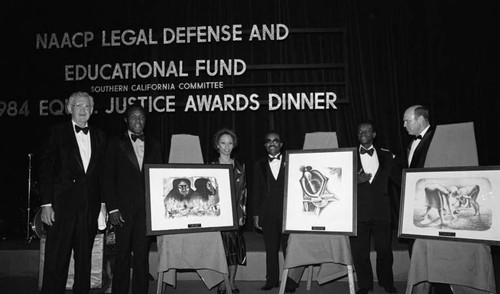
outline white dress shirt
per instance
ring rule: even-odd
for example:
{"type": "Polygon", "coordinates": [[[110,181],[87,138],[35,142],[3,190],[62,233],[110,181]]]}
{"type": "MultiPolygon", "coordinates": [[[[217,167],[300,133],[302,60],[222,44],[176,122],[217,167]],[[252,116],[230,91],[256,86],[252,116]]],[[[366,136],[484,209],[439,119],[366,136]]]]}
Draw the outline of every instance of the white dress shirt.
{"type": "MultiPolygon", "coordinates": [[[[421,139],[414,139],[411,145],[410,150],[408,157],[408,167],[409,165],[410,167],[413,156],[413,155],[417,147],[421,141],[421,139]]],[[[422,131],[419,135],[423,138],[423,137],[426,133],[430,127],[430,125],[422,131]]]]}
{"type": "Polygon", "coordinates": [[[277,179],[278,177],[281,164],[282,158],[281,154],[277,154],[279,155],[273,156],[269,155],[269,158],[275,157],[277,159],[272,160],[269,164],[271,170],[274,178],[277,179]]]}
{"type": "Polygon", "coordinates": [[[144,155],[144,141],[138,139],[134,142],[131,137],[132,133],[133,132],[128,131],[129,137],[130,140],[134,149],[135,154],[138,161],[139,167],[142,172],[143,161],[144,155]]]}
{"type": "MultiPolygon", "coordinates": [[[[73,130],[75,134],[79,149],[81,157],[85,172],[87,172],[87,171],[91,156],[91,148],[90,129],[86,135],[83,131],[77,132],[76,133],[75,127],[76,123],[72,121],[73,125],[73,130]]],[[[85,125],[86,128],[89,125],[85,125]]]]}
{"type": "Polygon", "coordinates": [[[362,154],[360,152],[360,158],[363,169],[365,173],[367,173],[371,174],[371,177],[369,181],[371,184],[379,167],[379,163],[377,154],[376,150],[372,145],[367,149],[361,146],[358,148],[363,148],[367,150],[373,149],[373,153],[371,157],[368,153],[362,154]]]}

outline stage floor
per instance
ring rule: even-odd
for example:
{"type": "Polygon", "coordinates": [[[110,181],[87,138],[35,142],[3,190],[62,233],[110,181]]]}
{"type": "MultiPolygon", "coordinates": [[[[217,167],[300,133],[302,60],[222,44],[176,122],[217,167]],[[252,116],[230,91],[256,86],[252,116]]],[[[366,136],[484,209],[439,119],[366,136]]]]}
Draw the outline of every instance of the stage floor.
{"type": "MultiPolygon", "coordinates": [[[[29,277],[13,277],[11,278],[0,278],[0,292],[8,294],[37,294],[41,293],[37,289],[37,279],[29,277]]],[[[347,282],[343,281],[334,281],[320,286],[315,282],[312,283],[310,292],[306,290],[306,282],[301,282],[299,287],[295,293],[298,294],[329,294],[333,293],[338,294],[345,294],[349,293],[349,287],[347,282]]],[[[216,287],[210,290],[208,290],[201,280],[184,280],[178,282],[177,288],[168,287],[163,293],[188,294],[193,294],[216,293],[216,287]]],[[[260,288],[264,283],[261,281],[237,281],[237,285],[242,294],[258,293],[267,294],[278,294],[278,287],[268,291],[261,291],[260,288]]],[[[398,289],[398,293],[404,293],[406,288],[406,282],[395,282],[395,287],[398,289]]],[[[157,280],[150,282],[148,294],[152,294],[156,293],[157,280]]],[[[385,294],[384,289],[374,285],[374,291],[370,294],[385,294]]],[[[90,293],[102,293],[102,291],[94,288],[90,293]]],[[[65,293],[72,293],[70,290],[65,293]]]]}
{"type": "MultiPolygon", "coordinates": [[[[37,279],[39,273],[40,241],[37,237],[30,242],[24,238],[17,238],[15,239],[8,239],[0,241],[0,278],[10,278],[27,277],[37,279]]],[[[258,282],[265,281],[265,257],[263,236],[260,232],[244,232],[247,249],[247,266],[241,266],[238,271],[236,276],[236,280],[242,282],[258,282]]],[[[393,269],[395,282],[406,282],[409,266],[409,256],[406,244],[401,242],[395,237],[393,242],[394,250],[394,262],[393,269]]],[[[149,261],[150,265],[150,273],[154,276],[156,276],[158,257],[156,242],[152,242],[149,261]]],[[[177,275],[178,281],[198,281],[199,277],[195,272],[189,271],[177,275]]],[[[371,256],[372,264],[375,265],[375,252],[371,252],[371,256]]],[[[347,277],[337,280],[337,282],[347,283],[347,277]]],[[[317,266],[313,275],[313,280],[316,281],[317,266]]],[[[282,269],[283,261],[282,256],[280,253],[280,266],[282,269]]],[[[306,281],[306,275],[303,275],[302,281],[306,281]]],[[[11,293],[9,292],[0,291],[2,293],[11,293]]]]}

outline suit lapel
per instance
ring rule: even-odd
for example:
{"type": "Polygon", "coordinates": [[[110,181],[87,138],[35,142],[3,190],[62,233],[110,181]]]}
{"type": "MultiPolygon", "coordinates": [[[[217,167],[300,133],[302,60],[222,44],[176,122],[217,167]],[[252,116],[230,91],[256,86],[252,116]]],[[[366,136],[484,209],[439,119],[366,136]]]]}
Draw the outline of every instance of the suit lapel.
{"type": "Polygon", "coordinates": [[[266,178],[266,180],[269,179],[269,176],[272,176],[272,172],[268,163],[268,161],[267,156],[261,163],[261,167],[262,173],[266,178]]]}
{"type": "MultiPolygon", "coordinates": [[[[413,155],[412,160],[409,165],[409,167],[415,167],[417,163],[420,159],[422,155],[422,151],[427,148],[426,147],[426,146],[431,138],[433,133],[433,129],[429,128],[428,130],[422,138],[415,150],[413,155]]],[[[408,154],[411,147],[411,142],[408,149],[408,154]]]]}
{"type": "Polygon", "coordinates": [[[283,158],[280,165],[280,169],[278,174],[278,178],[276,180],[280,179],[280,178],[285,176],[285,162],[283,156],[285,155],[282,155],[282,159],[283,158]]]}
{"type": "Polygon", "coordinates": [[[71,143],[74,156],[77,161],[80,168],[84,173],[85,171],[82,159],[79,148],[75,133],[75,131],[73,129],[73,122],[70,120],[67,131],[68,133],[68,135],[71,139],[71,143]]]}
{"type": "Polygon", "coordinates": [[[144,153],[143,164],[146,163],[150,162],[150,157],[151,157],[153,153],[151,149],[152,147],[151,143],[150,145],[149,142],[148,138],[145,134],[144,147],[144,153]]]}
{"type": "Polygon", "coordinates": [[[138,163],[136,155],[131,142],[128,135],[128,132],[125,134],[120,138],[119,145],[122,150],[126,156],[134,166],[137,170],[140,170],[139,163],[138,163]]]}
{"type": "Polygon", "coordinates": [[[360,170],[364,171],[364,167],[363,167],[360,155],[359,150],[360,147],[358,145],[357,158],[359,164],[360,170]]]}
{"type": "Polygon", "coordinates": [[[385,158],[386,157],[381,156],[381,152],[379,148],[374,147],[376,150],[376,152],[379,164],[378,168],[373,178],[372,182],[373,184],[379,174],[379,171],[383,170],[385,163],[386,165],[385,158]]]}
{"type": "Polygon", "coordinates": [[[89,126],[90,141],[91,149],[91,156],[87,170],[87,172],[90,171],[93,166],[94,163],[95,165],[95,159],[97,155],[97,134],[95,130],[89,126]]]}

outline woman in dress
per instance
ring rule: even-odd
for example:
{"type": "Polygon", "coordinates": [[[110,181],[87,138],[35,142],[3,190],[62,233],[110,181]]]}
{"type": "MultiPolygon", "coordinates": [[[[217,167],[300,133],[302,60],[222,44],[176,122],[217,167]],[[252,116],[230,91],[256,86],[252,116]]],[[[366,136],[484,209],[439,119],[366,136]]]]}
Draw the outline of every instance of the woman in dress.
{"type": "MultiPolygon", "coordinates": [[[[214,136],[214,147],[219,155],[218,159],[211,164],[229,164],[233,166],[234,189],[237,208],[237,214],[239,229],[230,231],[225,231],[221,232],[223,242],[229,269],[229,280],[233,293],[239,293],[239,289],[235,286],[235,277],[238,265],[246,265],[246,248],[242,230],[246,217],[246,204],[247,200],[246,177],[245,165],[232,158],[232,152],[238,143],[236,134],[232,131],[228,129],[220,129],[214,136]]],[[[218,294],[223,294],[226,292],[224,283],[219,284],[218,294]]]]}

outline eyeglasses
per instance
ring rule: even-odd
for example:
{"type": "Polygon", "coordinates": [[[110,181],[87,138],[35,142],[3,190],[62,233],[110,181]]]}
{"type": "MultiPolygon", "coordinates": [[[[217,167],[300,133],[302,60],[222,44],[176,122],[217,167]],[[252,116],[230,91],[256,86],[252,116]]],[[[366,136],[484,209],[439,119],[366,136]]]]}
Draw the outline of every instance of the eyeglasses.
{"type": "Polygon", "coordinates": [[[271,139],[273,140],[269,139],[266,139],[265,144],[270,144],[272,143],[276,144],[280,143],[280,139],[271,139]]]}
{"type": "Polygon", "coordinates": [[[364,134],[369,134],[373,133],[373,130],[361,130],[357,133],[361,135],[364,134]]]}

